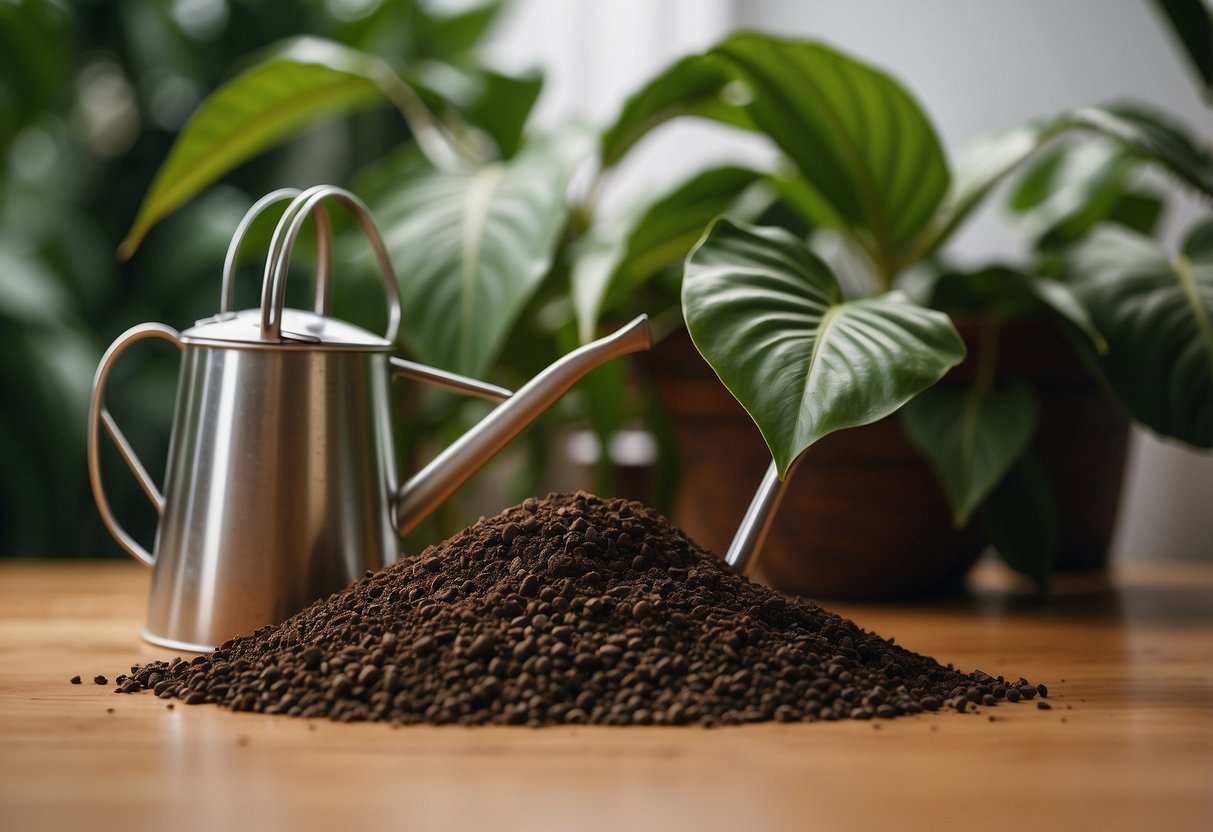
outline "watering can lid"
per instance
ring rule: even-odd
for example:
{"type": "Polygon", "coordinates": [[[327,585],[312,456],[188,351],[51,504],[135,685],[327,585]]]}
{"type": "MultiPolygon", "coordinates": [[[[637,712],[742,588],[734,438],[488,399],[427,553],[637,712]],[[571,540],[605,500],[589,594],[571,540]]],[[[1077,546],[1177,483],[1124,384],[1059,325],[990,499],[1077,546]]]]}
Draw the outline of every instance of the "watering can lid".
{"type": "Polygon", "coordinates": [[[198,321],[195,326],[181,333],[180,340],[185,343],[197,343],[223,346],[259,348],[279,347],[366,351],[383,351],[392,349],[392,342],[349,322],[308,311],[288,308],[282,310],[281,339],[262,337],[262,309],[252,309],[223,313],[198,321]]]}

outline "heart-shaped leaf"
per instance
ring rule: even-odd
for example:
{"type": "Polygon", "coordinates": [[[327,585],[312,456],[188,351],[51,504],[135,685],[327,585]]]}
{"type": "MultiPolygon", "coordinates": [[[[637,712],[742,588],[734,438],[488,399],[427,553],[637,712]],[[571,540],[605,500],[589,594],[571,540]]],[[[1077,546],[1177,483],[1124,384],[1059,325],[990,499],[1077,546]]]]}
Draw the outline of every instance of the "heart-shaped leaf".
{"type": "Polygon", "coordinates": [[[900,84],[883,72],[819,43],[784,40],[746,33],[727,39],[713,51],[729,60],[753,91],[746,109],[753,121],[795,162],[802,176],[867,246],[880,273],[890,277],[898,271],[910,245],[930,219],[948,188],[949,171],[938,136],[920,106],[900,84]]]}
{"type": "Polygon", "coordinates": [[[1079,299],[1108,343],[1107,353],[1097,363],[1105,379],[1135,417],[1160,433],[1202,447],[1213,447],[1213,258],[1207,250],[1200,258],[1181,254],[1173,261],[1149,238],[1117,227],[1101,228],[1072,252],[1066,272],[1079,299]]]}
{"type": "Polygon", "coordinates": [[[832,431],[870,423],[890,414],[935,382],[964,356],[964,345],[947,315],[915,305],[899,293],[843,303],[837,279],[803,242],[781,229],[747,227],[723,220],[717,222],[688,258],[683,284],[683,309],[690,334],[699,351],[759,426],[782,477],[805,448],[832,431]]]}
{"type": "Polygon", "coordinates": [[[761,175],[756,171],[737,167],[721,167],[700,172],[640,210],[613,223],[600,225],[582,244],[571,273],[572,291],[580,336],[584,342],[594,339],[602,310],[634,291],[662,270],[683,260],[712,219],[726,212],[761,175]]]}
{"type": "Polygon", "coordinates": [[[426,167],[380,187],[372,201],[401,284],[402,330],[422,360],[443,368],[470,375],[481,375],[496,356],[515,319],[551,267],[556,246],[570,210],[564,193],[575,165],[590,151],[591,137],[581,129],[560,131],[532,140],[515,158],[469,171],[444,171],[426,167]]]}
{"type": "Polygon", "coordinates": [[[214,91],[199,106],[176,139],[165,162],[158,171],[119,250],[120,257],[129,257],[153,225],[233,168],[289,136],[300,127],[323,116],[352,112],[380,102],[391,101],[408,114],[420,142],[429,133],[416,121],[422,105],[414,92],[380,59],[333,42],[315,38],[300,38],[274,50],[272,54],[214,91]]]}
{"type": "Polygon", "coordinates": [[[1036,402],[1030,388],[1022,382],[1013,382],[986,393],[975,387],[937,386],[925,391],[904,407],[899,414],[910,440],[931,460],[952,510],[954,523],[962,527],[1027,447],[1035,431],[1037,412],[1036,402]]]}

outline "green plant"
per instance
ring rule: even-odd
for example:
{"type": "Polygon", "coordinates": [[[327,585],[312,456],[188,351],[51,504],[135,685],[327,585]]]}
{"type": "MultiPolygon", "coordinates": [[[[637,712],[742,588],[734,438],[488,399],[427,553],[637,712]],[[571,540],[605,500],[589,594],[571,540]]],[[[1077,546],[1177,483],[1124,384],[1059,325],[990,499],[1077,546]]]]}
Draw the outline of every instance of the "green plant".
{"type": "MultiPolygon", "coordinates": [[[[745,81],[752,92],[744,113],[796,163],[779,187],[815,226],[835,229],[866,261],[876,298],[843,302],[835,290],[826,316],[793,311],[813,284],[801,263],[810,246],[765,231],[716,225],[688,258],[682,301],[690,334],[708,362],[755,419],[770,446],[782,478],[810,442],[832,429],[876,421],[928,385],[909,386],[912,368],[945,357],[946,351],[924,339],[911,339],[886,316],[868,316],[866,331],[826,326],[863,305],[882,302],[902,279],[921,306],[898,299],[898,317],[933,306],[982,323],[976,380],[967,392],[938,388],[919,395],[902,413],[911,439],[933,462],[958,526],[980,511],[989,538],[1011,565],[1046,585],[1054,545],[1039,464],[1026,452],[1035,427],[1036,403],[1030,390],[1018,381],[998,385],[993,371],[999,327],[1011,319],[1044,312],[1071,330],[1094,368],[1135,417],[1161,433],[1204,447],[1213,446],[1213,267],[1201,229],[1173,263],[1134,226],[1149,228],[1158,214],[1155,200],[1131,189],[1129,171],[1144,159],[1159,164],[1205,196],[1213,195],[1213,160],[1171,123],[1133,108],[1086,108],[1004,134],[983,144],[951,173],[927,117],[893,79],[822,46],[743,35],[697,59],[717,66],[721,84],[745,81]],[[1030,173],[1015,195],[1021,209],[1034,201],[1042,263],[1027,269],[990,268],[962,274],[942,267],[939,256],[948,239],[995,186],[1061,134],[1082,129],[1115,143],[1077,186],[1087,192],[1064,212],[1032,189],[1057,195],[1058,188],[1043,184],[1065,156],[1048,157],[1030,173]],[[846,343],[845,355],[831,362],[827,334],[846,343]],[[832,367],[823,381],[822,362],[832,367]]],[[[668,75],[657,83],[676,88],[680,79],[668,75]]]]}
{"type": "MultiPolygon", "coordinates": [[[[472,50],[500,10],[501,2],[460,3],[454,12],[414,0],[364,5],[291,0],[238,3],[184,4],[161,0],[109,3],[86,0],[16,0],[0,4],[0,375],[15,401],[0,414],[0,555],[93,556],[120,552],[97,518],[88,485],[83,430],[92,375],[104,347],[125,327],[153,318],[179,325],[215,313],[223,252],[244,208],[257,196],[301,175],[338,180],[394,149],[416,146],[409,125],[373,103],[357,80],[322,70],[306,82],[326,80],[330,89],[361,91],[361,109],[344,122],[308,131],[297,118],[289,142],[253,165],[227,171],[222,185],[185,205],[179,191],[176,212],[122,265],[113,256],[139,204],[197,99],[229,78],[233,64],[270,43],[308,31],[368,64],[397,66],[458,81],[460,96],[472,112],[491,96],[534,96],[538,78],[511,78],[482,68],[472,50]]],[[[131,352],[109,404],[152,472],[162,471],[176,372],[176,355],[153,348],[131,352]]],[[[142,540],[151,540],[157,518],[135,482],[115,471],[106,484],[124,522],[142,540]]],[[[221,152],[177,171],[185,178],[228,155],[221,152]]],[[[486,118],[490,133],[509,134],[509,123],[486,118]]],[[[250,297],[252,281],[241,277],[236,296],[250,297]]],[[[263,249],[270,226],[253,229],[263,249]]],[[[254,126],[243,141],[265,139],[254,126]]],[[[323,110],[319,95],[310,105],[323,110]]]]}
{"type": "MultiPolygon", "coordinates": [[[[1069,249],[1101,221],[1148,214],[1149,198],[1130,190],[1112,167],[1078,216],[1060,215],[1039,264],[962,273],[947,269],[942,258],[947,241],[994,188],[1065,134],[1098,135],[1113,143],[1128,167],[1149,159],[1202,193],[1213,194],[1213,167],[1206,153],[1165,121],[1128,108],[1086,108],[1014,130],[983,143],[953,167],[918,102],[890,76],[821,44],[738,33],[706,53],[679,60],[636,93],[596,140],[597,164],[584,191],[565,195],[574,168],[592,147],[582,130],[547,135],[523,130],[535,93],[494,95],[492,108],[452,100],[413,77],[388,77],[383,66],[316,40],[279,49],[211,94],[182,132],[129,238],[132,245],[154,220],[237,164],[314,118],[363,108],[373,93],[395,103],[412,132],[433,139],[386,155],[353,179],[383,224],[407,301],[403,348],[427,361],[461,372],[496,375],[508,384],[594,332],[602,320],[640,306],[666,327],[677,325],[682,261],[717,214],[733,218],[716,223],[688,259],[682,304],[692,336],[721,377],[755,418],[784,474],[806,446],[830,430],[872,421],[892,412],[938,379],[962,354],[954,329],[935,307],[984,320],[992,347],[1000,320],[1024,314],[1049,314],[1072,331],[1139,417],[1161,431],[1184,418],[1173,401],[1156,412],[1137,405],[1154,395],[1116,359],[1126,348],[1121,331],[1100,326],[1120,296],[1078,276],[1092,261],[1069,249]],[[682,115],[711,119],[767,137],[784,153],[784,164],[768,173],[732,167],[703,171],[614,218],[599,217],[596,196],[642,137],[682,115]],[[215,117],[224,101],[263,102],[265,92],[256,81],[270,70],[299,79],[290,96],[308,103],[316,90],[342,90],[274,125],[262,118],[257,142],[246,142],[204,174],[177,175],[181,159],[232,146],[241,124],[215,117]],[[809,231],[839,236],[867,269],[870,297],[847,295],[805,239],[809,231]],[[753,221],[777,221],[792,232],[749,227],[753,221]]],[[[1033,467],[1021,455],[1035,415],[1032,399],[1016,386],[995,389],[987,372],[966,396],[915,398],[911,431],[937,466],[960,523],[984,508],[990,529],[1017,525],[994,515],[990,495],[1031,493],[1011,487],[1033,467]]],[[[587,379],[571,409],[604,435],[647,404],[623,398],[618,370],[587,379]]],[[[993,534],[1010,561],[1043,580],[1040,541],[993,534]]],[[[1158,361],[1170,375],[1201,372],[1202,351],[1177,337],[1158,361]]],[[[1180,293],[1200,300],[1204,266],[1175,272],[1180,293]]],[[[1186,308],[1199,344],[1208,298],[1186,308]]],[[[438,405],[432,424],[449,424],[450,405],[438,405]]]]}

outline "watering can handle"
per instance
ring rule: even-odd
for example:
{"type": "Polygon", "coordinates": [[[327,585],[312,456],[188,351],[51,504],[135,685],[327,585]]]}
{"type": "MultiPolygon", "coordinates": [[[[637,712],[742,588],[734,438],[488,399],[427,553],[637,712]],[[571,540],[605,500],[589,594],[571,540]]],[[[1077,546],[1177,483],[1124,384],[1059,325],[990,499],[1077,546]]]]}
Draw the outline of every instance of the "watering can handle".
{"type": "Polygon", "coordinates": [[[118,543],[138,560],[150,566],[154,564],[154,557],[141,546],[119,525],[112,512],[104,492],[100,469],[98,427],[103,424],[122,457],[158,513],[163,513],[164,498],[104,404],[103,400],[105,383],[113,363],[127,347],[139,341],[151,338],[159,338],[181,348],[178,331],[159,323],[146,323],[130,328],[111,344],[100,362],[94,380],[89,412],[88,447],[88,466],[92,492],[105,526],[118,543]]]}
{"type": "MultiPolygon", "coordinates": [[[[254,221],[271,206],[279,202],[293,199],[301,194],[298,188],[283,188],[267,194],[251,206],[238,225],[229,244],[224,262],[219,312],[220,316],[233,312],[235,274],[239,249],[254,221]]],[[[330,295],[331,261],[331,224],[326,212],[321,209],[316,218],[316,294],[315,312],[322,315],[328,313],[330,295]]]]}
{"type": "MultiPolygon", "coordinates": [[[[344,189],[329,185],[319,185],[308,189],[297,196],[288,207],[276,229],[271,244],[263,282],[261,333],[263,340],[277,340],[281,339],[281,323],[289,263],[296,239],[308,215],[318,209],[323,212],[322,202],[330,199],[338,201],[357,219],[380,266],[388,303],[388,324],[384,339],[393,342],[397,339],[401,315],[399,292],[393,267],[382,237],[366,205],[354,194],[344,189]]],[[[317,310],[322,303],[321,292],[327,293],[327,285],[323,287],[317,280],[317,310]]],[[[327,306],[327,297],[322,302],[327,306]]]]}

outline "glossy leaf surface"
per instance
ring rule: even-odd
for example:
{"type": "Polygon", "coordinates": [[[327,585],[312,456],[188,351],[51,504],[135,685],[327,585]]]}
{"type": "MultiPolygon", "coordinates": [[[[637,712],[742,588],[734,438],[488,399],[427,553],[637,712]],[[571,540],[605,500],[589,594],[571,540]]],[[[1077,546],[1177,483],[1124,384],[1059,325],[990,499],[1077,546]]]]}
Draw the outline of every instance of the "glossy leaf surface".
{"type": "Polygon", "coordinates": [[[1206,250],[1194,258],[1182,253],[1172,261],[1151,239],[1126,230],[1111,227],[1099,230],[1075,250],[1068,262],[1068,275],[1075,292],[1109,345],[1107,354],[1097,363],[1104,377],[1133,416],[1160,433],[1202,447],[1213,447],[1213,256],[1206,250]]]}
{"type": "Polygon", "coordinates": [[[826,266],[799,239],[780,229],[749,227],[722,220],[717,222],[688,258],[683,284],[683,309],[690,335],[701,353],[759,426],[783,477],[804,449],[831,431],[870,423],[890,414],[935,382],[964,356],[964,345],[946,315],[917,306],[898,293],[843,303],[838,282],[826,266]]]}

